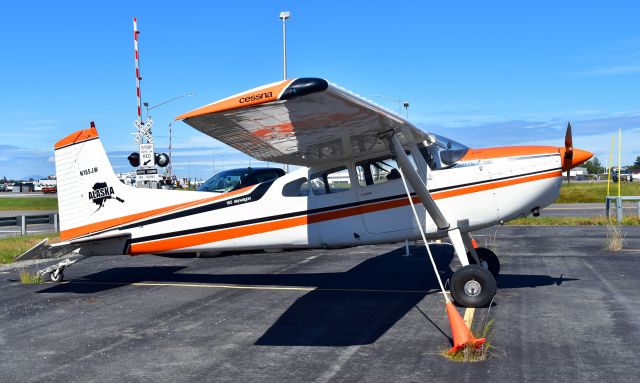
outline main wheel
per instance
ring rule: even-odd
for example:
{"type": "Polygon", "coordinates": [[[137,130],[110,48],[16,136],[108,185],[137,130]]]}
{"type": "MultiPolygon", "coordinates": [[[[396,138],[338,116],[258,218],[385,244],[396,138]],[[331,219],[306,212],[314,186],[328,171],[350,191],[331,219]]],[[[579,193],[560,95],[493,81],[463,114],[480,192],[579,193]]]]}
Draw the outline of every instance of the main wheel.
{"type": "Polygon", "coordinates": [[[53,270],[49,275],[51,282],[58,283],[58,282],[62,282],[64,277],[63,272],[62,270],[53,270]]]}
{"type": "MultiPolygon", "coordinates": [[[[480,259],[480,266],[486,269],[497,279],[500,271],[500,262],[497,256],[494,252],[489,249],[482,247],[480,247],[475,249],[479,259],[480,259]]],[[[468,257],[470,264],[476,264],[475,259],[468,253],[468,257]]]]}
{"type": "Polygon", "coordinates": [[[450,283],[450,289],[454,300],[459,304],[466,307],[483,307],[488,305],[496,294],[496,282],[493,276],[489,271],[478,265],[468,265],[462,267],[455,272],[452,277],[450,283]]]}

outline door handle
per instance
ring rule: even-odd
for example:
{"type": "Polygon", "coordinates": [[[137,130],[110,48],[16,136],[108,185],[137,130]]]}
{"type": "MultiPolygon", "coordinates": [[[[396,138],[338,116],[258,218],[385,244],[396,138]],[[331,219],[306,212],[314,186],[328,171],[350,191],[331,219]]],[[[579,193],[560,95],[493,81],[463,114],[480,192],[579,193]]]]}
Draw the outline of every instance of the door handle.
{"type": "Polygon", "coordinates": [[[370,191],[368,192],[362,192],[360,195],[364,196],[372,194],[372,192],[370,191]]]}

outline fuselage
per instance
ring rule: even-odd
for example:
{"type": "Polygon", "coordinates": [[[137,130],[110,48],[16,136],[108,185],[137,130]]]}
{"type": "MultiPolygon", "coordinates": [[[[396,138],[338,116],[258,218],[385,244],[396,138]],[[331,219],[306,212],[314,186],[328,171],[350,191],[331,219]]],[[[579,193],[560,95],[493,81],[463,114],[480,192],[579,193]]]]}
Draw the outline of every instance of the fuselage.
{"type": "MultiPolygon", "coordinates": [[[[205,203],[195,203],[182,208],[117,228],[131,233],[129,253],[201,252],[245,249],[343,247],[418,239],[420,235],[401,179],[388,170],[394,166],[392,158],[373,158],[363,157],[347,162],[328,163],[321,167],[301,168],[274,181],[260,184],[225,195],[220,195],[205,203]]],[[[561,181],[561,155],[557,147],[518,147],[469,150],[452,165],[434,162],[425,148],[404,147],[410,153],[416,168],[445,216],[452,222],[458,217],[466,217],[459,225],[463,231],[473,231],[527,215],[552,203],[558,197],[561,181]]],[[[442,238],[447,233],[439,231],[416,197],[411,196],[428,238],[442,238]]],[[[186,193],[174,191],[162,191],[170,201],[170,193],[186,193]]]]}

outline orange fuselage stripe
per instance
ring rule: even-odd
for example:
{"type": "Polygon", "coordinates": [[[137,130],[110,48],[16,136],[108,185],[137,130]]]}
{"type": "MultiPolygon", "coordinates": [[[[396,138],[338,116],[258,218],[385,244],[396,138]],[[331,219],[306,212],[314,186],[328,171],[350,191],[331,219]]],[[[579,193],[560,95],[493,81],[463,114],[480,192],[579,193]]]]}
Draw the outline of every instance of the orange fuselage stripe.
{"type": "Polygon", "coordinates": [[[556,147],[548,146],[510,146],[508,147],[499,147],[475,149],[469,149],[467,152],[459,161],[465,161],[500,158],[508,157],[521,156],[545,154],[558,154],[560,150],[556,147]]]}
{"type": "Polygon", "coordinates": [[[94,223],[66,230],[60,232],[60,238],[63,240],[69,240],[84,235],[126,224],[134,222],[138,220],[181,209],[226,198],[246,192],[255,187],[254,185],[241,189],[216,196],[183,203],[138,213],[94,223]]]}
{"type": "MultiPolygon", "coordinates": [[[[219,230],[210,232],[187,235],[182,237],[164,239],[142,243],[131,244],[130,255],[164,252],[180,248],[191,247],[213,242],[226,240],[300,226],[362,214],[390,209],[408,205],[408,199],[397,199],[399,200],[388,201],[323,213],[313,214],[233,228],[219,230]]],[[[487,184],[470,186],[448,191],[438,192],[433,194],[434,199],[441,199],[464,195],[497,188],[561,176],[561,171],[552,172],[515,179],[505,180],[487,184]]],[[[419,197],[412,197],[413,204],[421,202],[419,197]]]]}

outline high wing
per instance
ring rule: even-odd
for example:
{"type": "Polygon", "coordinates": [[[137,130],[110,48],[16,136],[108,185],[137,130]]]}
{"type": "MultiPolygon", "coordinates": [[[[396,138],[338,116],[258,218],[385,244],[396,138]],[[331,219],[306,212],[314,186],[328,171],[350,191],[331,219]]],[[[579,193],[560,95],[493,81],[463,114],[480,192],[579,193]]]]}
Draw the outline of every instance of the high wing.
{"type": "Polygon", "coordinates": [[[400,116],[343,88],[319,78],[299,78],[270,84],[247,91],[213,103],[176,117],[200,131],[259,160],[309,166],[325,163],[329,160],[343,160],[356,157],[363,153],[389,152],[389,146],[377,138],[377,134],[393,130],[402,144],[418,142],[428,139],[428,135],[400,116]]]}

